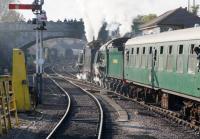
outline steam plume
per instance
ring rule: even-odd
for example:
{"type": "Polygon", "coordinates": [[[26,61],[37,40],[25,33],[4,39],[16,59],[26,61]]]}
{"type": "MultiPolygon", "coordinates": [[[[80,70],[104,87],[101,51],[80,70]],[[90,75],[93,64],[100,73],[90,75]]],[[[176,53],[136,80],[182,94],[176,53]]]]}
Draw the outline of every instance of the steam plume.
{"type": "Polygon", "coordinates": [[[143,15],[141,14],[157,13],[159,14],[168,10],[174,9],[180,7],[183,2],[182,0],[176,0],[176,2],[172,1],[158,0],[76,0],[76,1],[79,6],[83,19],[85,23],[86,30],[86,34],[88,41],[92,41],[93,37],[97,38],[98,33],[100,28],[102,25],[103,21],[106,21],[108,24],[117,23],[121,24],[120,29],[120,34],[122,35],[131,30],[132,21],[134,17],[136,17],[138,14],[143,15]],[[160,9],[162,6],[162,10],[160,9]]]}

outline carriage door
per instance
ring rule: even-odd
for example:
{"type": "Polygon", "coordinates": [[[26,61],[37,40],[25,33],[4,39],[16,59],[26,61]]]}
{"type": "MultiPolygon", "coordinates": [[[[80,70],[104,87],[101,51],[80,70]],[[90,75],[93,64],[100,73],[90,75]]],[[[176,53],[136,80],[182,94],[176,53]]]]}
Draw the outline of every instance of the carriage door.
{"type": "Polygon", "coordinates": [[[153,46],[152,58],[152,62],[151,71],[149,76],[149,80],[151,83],[153,88],[156,84],[156,72],[158,65],[158,50],[154,47],[153,46]]]}
{"type": "Polygon", "coordinates": [[[190,47],[189,53],[188,68],[188,73],[192,75],[193,73],[194,77],[193,82],[195,82],[195,87],[192,88],[195,89],[191,91],[195,94],[192,94],[199,97],[200,95],[200,45],[196,45],[198,44],[196,41],[196,44],[192,44],[190,47]]]}

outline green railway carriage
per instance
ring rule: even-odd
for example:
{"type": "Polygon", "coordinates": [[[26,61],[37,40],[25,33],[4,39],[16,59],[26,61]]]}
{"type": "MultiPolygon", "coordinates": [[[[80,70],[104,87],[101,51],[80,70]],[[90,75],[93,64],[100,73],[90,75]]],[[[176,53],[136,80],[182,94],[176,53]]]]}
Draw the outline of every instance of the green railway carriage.
{"type": "Polygon", "coordinates": [[[184,118],[196,123],[200,125],[200,64],[200,28],[198,27],[193,28],[167,32],[158,34],[144,36],[133,38],[127,41],[124,52],[124,78],[129,86],[129,91],[128,93],[130,97],[134,97],[138,99],[144,100],[146,102],[154,103],[164,108],[179,111],[184,118]]]}
{"type": "Polygon", "coordinates": [[[200,28],[193,28],[191,29],[187,29],[176,31],[172,31],[155,35],[151,35],[140,37],[134,38],[128,41],[125,46],[126,52],[129,52],[129,54],[124,56],[126,57],[124,71],[125,72],[124,76],[128,81],[132,81],[136,83],[150,87],[161,89],[165,92],[188,98],[191,98],[200,102],[200,75],[198,66],[199,60],[197,60],[197,56],[193,49],[200,46],[200,28]]]}

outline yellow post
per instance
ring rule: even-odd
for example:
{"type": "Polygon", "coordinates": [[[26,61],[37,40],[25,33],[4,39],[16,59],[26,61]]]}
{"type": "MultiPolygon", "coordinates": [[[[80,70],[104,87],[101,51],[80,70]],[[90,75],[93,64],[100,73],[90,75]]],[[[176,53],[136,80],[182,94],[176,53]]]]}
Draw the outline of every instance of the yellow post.
{"type": "Polygon", "coordinates": [[[25,57],[23,51],[19,49],[13,49],[13,59],[12,76],[12,84],[13,90],[15,94],[16,100],[17,110],[20,111],[30,111],[31,109],[30,95],[28,85],[27,75],[26,70],[25,61],[25,57]]]}

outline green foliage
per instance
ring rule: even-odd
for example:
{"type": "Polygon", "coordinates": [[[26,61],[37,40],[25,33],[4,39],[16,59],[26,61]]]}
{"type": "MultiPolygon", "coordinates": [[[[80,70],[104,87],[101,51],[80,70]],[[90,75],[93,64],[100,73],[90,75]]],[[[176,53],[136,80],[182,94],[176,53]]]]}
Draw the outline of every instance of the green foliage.
{"type": "Polygon", "coordinates": [[[194,13],[192,14],[197,15],[199,11],[199,7],[200,9],[199,5],[195,5],[197,6],[192,6],[191,9],[191,13],[194,13]]]}
{"type": "Polygon", "coordinates": [[[132,21],[135,22],[146,23],[156,18],[158,16],[155,14],[150,14],[146,15],[139,15],[132,21]]]}
{"type": "Polygon", "coordinates": [[[148,23],[150,21],[156,18],[158,16],[155,14],[149,14],[147,15],[139,15],[135,18],[133,19],[132,30],[133,34],[136,35],[139,33],[139,26],[142,24],[148,23]]]}

